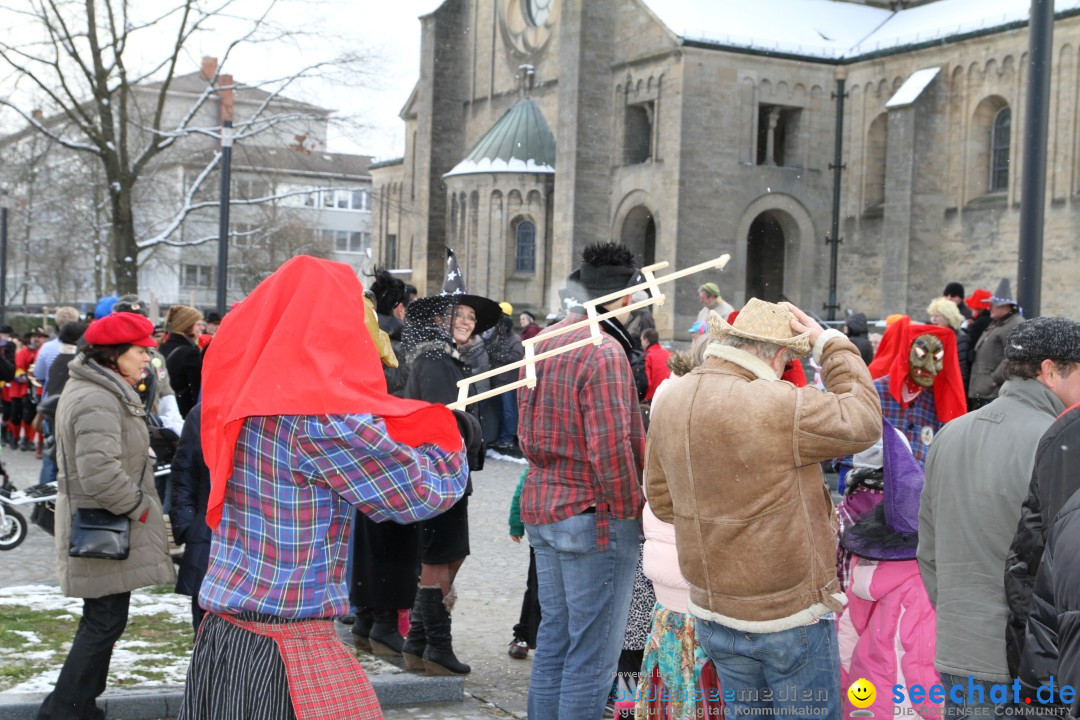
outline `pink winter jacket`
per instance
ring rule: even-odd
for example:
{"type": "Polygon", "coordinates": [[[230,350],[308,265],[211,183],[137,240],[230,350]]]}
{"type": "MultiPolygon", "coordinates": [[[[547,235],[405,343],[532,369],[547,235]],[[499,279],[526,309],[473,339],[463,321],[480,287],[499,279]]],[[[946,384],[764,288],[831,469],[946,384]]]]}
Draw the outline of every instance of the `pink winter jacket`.
{"type": "Polygon", "coordinates": [[[935,612],[924,587],[916,560],[876,562],[856,557],[847,594],[848,604],[837,624],[841,665],[845,720],[856,710],[847,697],[846,689],[860,677],[869,680],[876,687],[876,700],[870,708],[878,718],[894,716],[893,685],[904,684],[904,702],[897,707],[939,711],[941,706],[928,703],[912,705],[907,690],[916,683],[926,688],[941,682],[934,665],[936,628],[935,612]]]}
{"type": "Polygon", "coordinates": [[[652,581],[658,603],[670,610],[682,613],[688,613],[689,584],[680,572],[675,536],[675,526],[657,519],[646,501],[642,514],[642,523],[645,540],[643,547],[643,573],[652,581]]]}
{"type": "MultiPolygon", "coordinates": [[[[689,583],[681,574],[676,546],[675,526],[657,518],[646,500],[642,514],[642,523],[644,538],[642,568],[645,575],[653,584],[657,602],[669,610],[685,614],[688,613],[689,583]]],[[[662,393],[677,379],[671,376],[663,380],[654,392],[652,406],[655,409],[662,393]]]]}

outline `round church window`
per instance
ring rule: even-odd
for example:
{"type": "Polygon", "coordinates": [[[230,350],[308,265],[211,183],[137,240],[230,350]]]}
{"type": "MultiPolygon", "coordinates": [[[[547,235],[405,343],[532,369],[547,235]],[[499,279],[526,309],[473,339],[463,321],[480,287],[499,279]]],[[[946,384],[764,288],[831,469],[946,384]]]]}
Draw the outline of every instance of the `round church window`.
{"type": "Polygon", "coordinates": [[[527,0],[527,14],[530,24],[535,27],[543,27],[550,13],[553,0],[527,0]]]}
{"type": "Polygon", "coordinates": [[[534,59],[537,53],[543,50],[552,36],[554,27],[558,20],[560,0],[497,0],[500,23],[507,50],[518,59],[534,59]]]}

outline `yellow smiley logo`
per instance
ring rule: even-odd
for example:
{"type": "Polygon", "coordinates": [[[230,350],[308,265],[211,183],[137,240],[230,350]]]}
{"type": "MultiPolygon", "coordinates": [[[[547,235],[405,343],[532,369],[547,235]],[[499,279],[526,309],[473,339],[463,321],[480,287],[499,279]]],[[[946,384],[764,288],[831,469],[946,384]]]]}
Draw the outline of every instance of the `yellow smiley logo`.
{"type": "Polygon", "coordinates": [[[873,704],[876,697],[876,688],[872,683],[863,678],[860,678],[848,688],[848,697],[853,706],[860,708],[866,708],[873,704]]]}

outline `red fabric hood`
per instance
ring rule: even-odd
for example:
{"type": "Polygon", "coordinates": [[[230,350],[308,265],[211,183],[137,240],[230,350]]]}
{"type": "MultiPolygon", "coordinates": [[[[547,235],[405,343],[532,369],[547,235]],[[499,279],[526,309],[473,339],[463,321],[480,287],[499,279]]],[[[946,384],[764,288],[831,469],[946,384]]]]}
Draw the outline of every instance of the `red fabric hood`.
{"type": "Polygon", "coordinates": [[[961,416],[967,412],[966,399],[959,364],[955,330],[933,325],[912,323],[910,317],[904,316],[888,327],[883,336],[876,355],[869,369],[874,380],[888,375],[890,396],[903,405],[901,389],[909,371],[909,357],[912,343],[919,335],[928,334],[933,335],[942,341],[945,351],[942,370],[937,376],[932,387],[934,394],[936,413],[939,420],[944,423],[961,416]]]}
{"type": "Polygon", "coordinates": [[[370,414],[382,417],[392,438],[413,447],[430,442],[449,452],[459,451],[463,444],[454,414],[444,406],[393,397],[387,393],[380,359],[364,322],[363,288],[351,267],[340,263],[302,256],[290,259],[227,314],[208,348],[203,365],[202,438],[204,455],[211,472],[211,491],[207,511],[207,524],[215,528],[220,520],[227,480],[232,476],[235,447],[243,420],[248,417],[282,415],[370,414]]]}

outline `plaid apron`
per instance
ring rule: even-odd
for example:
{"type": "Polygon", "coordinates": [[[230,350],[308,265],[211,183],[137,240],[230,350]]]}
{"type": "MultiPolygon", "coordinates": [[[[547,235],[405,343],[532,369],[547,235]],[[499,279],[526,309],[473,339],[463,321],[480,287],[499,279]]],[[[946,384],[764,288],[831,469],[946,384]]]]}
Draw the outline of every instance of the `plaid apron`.
{"type": "Polygon", "coordinates": [[[272,639],[276,643],[286,669],[294,712],[299,720],[377,720],[383,717],[375,692],[359,663],[337,636],[331,620],[307,620],[278,624],[245,621],[226,615],[219,615],[222,619],[251,633],[272,639]]]}

